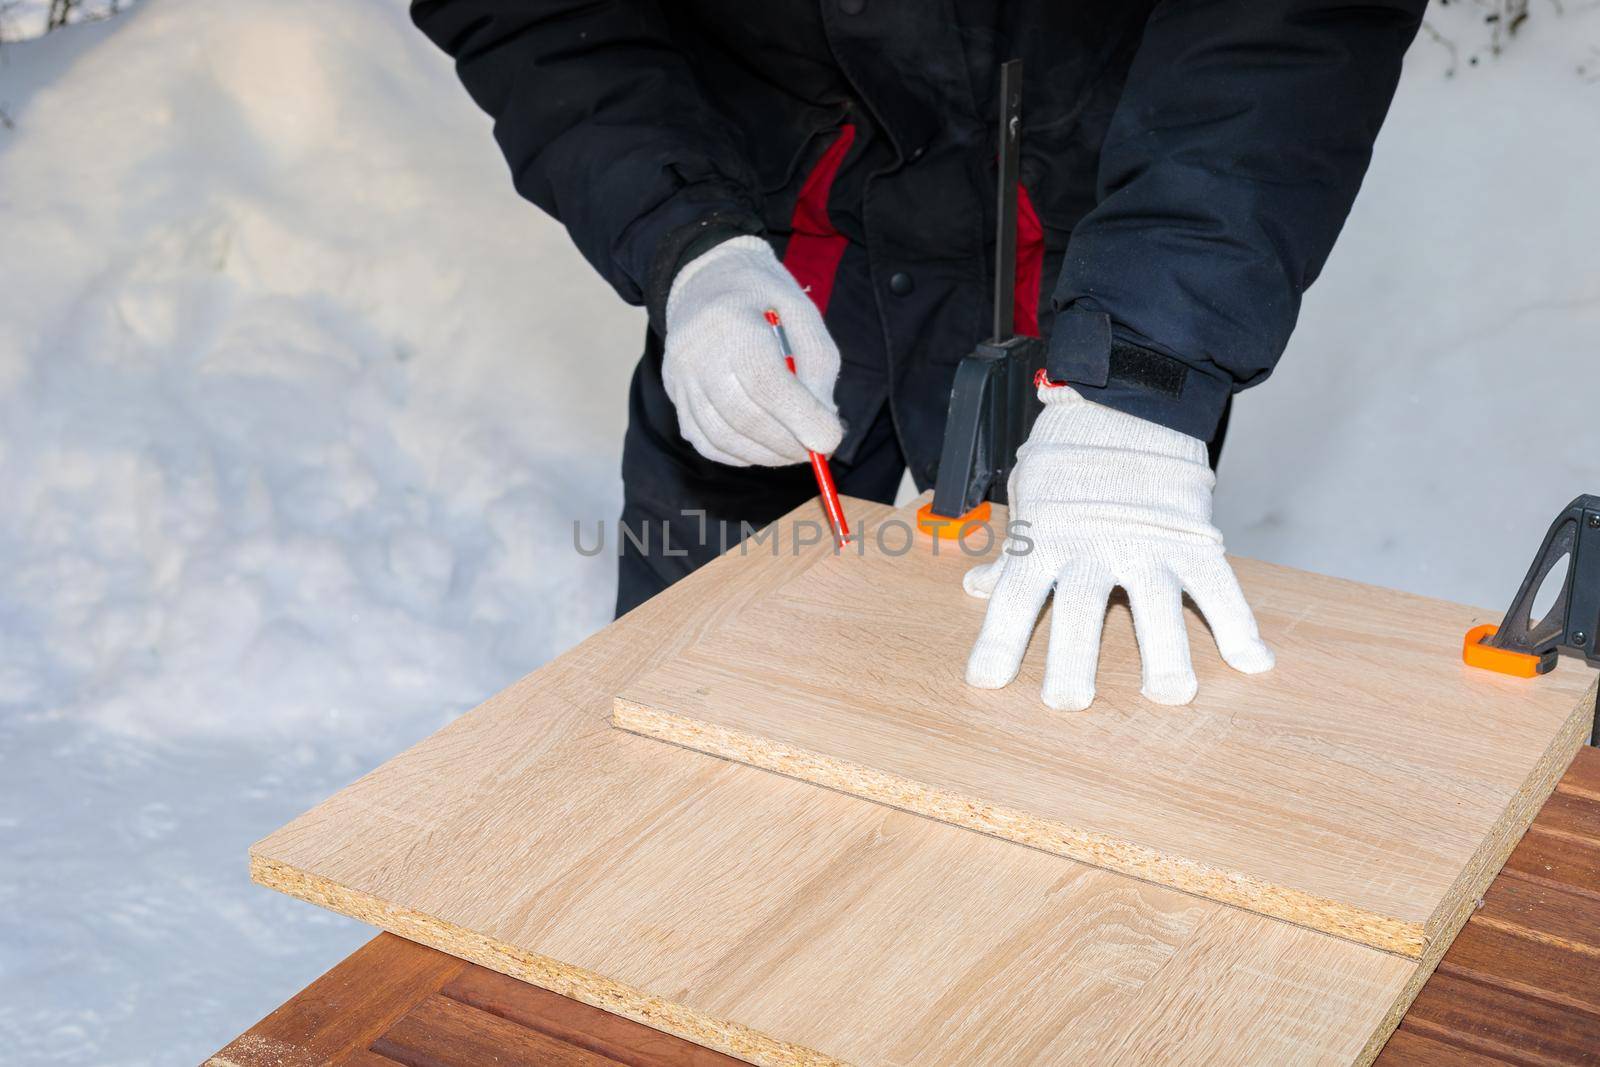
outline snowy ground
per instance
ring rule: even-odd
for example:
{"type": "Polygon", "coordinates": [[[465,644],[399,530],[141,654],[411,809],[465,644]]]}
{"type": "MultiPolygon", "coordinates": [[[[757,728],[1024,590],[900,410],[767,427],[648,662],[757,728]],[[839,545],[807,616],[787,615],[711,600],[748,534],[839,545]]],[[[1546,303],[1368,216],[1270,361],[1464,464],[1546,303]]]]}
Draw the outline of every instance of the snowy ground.
{"type": "MultiPolygon", "coordinates": [[[[570,550],[570,521],[613,516],[626,380],[644,326],[591,275],[554,226],[514,198],[483,120],[395,0],[145,0],[124,15],[0,52],[0,247],[0,1045],[15,1062],[135,1064],[197,1061],[363,940],[370,930],[249,885],[247,844],[605,622],[613,582],[608,564],[570,550]]],[[[1578,490],[1600,490],[1593,338],[1600,334],[1598,87],[1576,72],[1600,34],[1596,17],[1542,13],[1505,57],[1444,80],[1445,50],[1419,44],[1362,199],[1277,378],[1241,401],[1219,491],[1219,519],[1236,551],[1470,602],[1503,603],[1552,513],[1578,490]]]]}
{"type": "Polygon", "coordinates": [[[132,6],[132,0],[21,0],[0,0],[0,43],[30,40],[67,25],[73,25],[113,17],[132,6]]]}

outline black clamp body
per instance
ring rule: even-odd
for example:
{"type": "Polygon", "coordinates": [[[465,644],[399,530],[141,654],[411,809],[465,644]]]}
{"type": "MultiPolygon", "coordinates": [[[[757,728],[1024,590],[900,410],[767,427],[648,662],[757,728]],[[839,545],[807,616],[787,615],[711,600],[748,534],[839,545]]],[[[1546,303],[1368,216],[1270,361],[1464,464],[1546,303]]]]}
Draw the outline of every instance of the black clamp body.
{"type": "Polygon", "coordinates": [[[958,519],[986,500],[1007,504],[1007,484],[1018,453],[1043,405],[1037,399],[1035,378],[1044,368],[1046,348],[1041,339],[1014,334],[1015,259],[1021,119],[1022,62],[1014,59],[1002,65],[998,140],[996,266],[992,339],[981,343],[957,365],[931,509],[935,515],[958,519]]]}
{"type": "MultiPolygon", "coordinates": [[[[1573,500],[1550,526],[1541,547],[1497,631],[1482,640],[1484,645],[1539,658],[1536,671],[1541,674],[1553,669],[1562,650],[1581,655],[1591,666],[1600,666],[1600,496],[1582,495],[1573,500]],[[1559,593],[1542,619],[1531,618],[1535,599],[1551,571],[1565,559],[1568,567],[1559,593]]],[[[1590,744],[1600,746],[1600,700],[1597,700],[1597,717],[1590,744]]]]}
{"type": "Polygon", "coordinates": [[[983,342],[959,364],[953,388],[932,507],[937,515],[956,519],[986,500],[1007,504],[1007,482],[1017,455],[1043,405],[1037,399],[1035,379],[1045,360],[1045,345],[1039,339],[1019,336],[1000,342],[983,342]]]}

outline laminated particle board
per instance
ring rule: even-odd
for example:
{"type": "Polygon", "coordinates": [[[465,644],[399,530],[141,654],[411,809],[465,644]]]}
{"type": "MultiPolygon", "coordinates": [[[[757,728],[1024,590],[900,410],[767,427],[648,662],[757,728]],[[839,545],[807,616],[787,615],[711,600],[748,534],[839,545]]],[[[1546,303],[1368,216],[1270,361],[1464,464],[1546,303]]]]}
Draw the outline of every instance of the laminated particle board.
{"type": "Polygon", "coordinates": [[[1139,660],[1129,611],[1118,601],[1107,614],[1096,702],[1086,712],[1058,713],[1040,703],[1049,611],[1039,623],[1019,678],[1003,691],[973,690],[961,677],[986,604],[963,593],[960,575],[976,561],[920,536],[907,553],[878,551],[868,530],[863,554],[823,555],[619,691],[613,721],[627,730],[782,773],[1411,957],[1419,957],[1488,884],[1586,736],[1593,710],[1592,673],[1573,663],[1537,680],[1507,678],[1461,665],[1460,635],[1485,615],[1473,609],[1248,560],[1234,565],[1279,666],[1265,675],[1243,676],[1224,666],[1198,614],[1186,612],[1200,690],[1190,707],[1157,706],[1139,695],[1139,660]]]}
{"type": "MultiPolygon", "coordinates": [[[[611,697],[714,631],[725,617],[758,604],[825,553],[815,546],[799,556],[730,557],[712,564],[252,846],[251,873],[260,883],[569,997],[756,1064],[1174,1063],[1365,1064],[1377,1053],[1432,965],[1056,855],[611,728],[611,697]]],[[[888,508],[849,501],[852,523],[885,519],[888,508]]]]}

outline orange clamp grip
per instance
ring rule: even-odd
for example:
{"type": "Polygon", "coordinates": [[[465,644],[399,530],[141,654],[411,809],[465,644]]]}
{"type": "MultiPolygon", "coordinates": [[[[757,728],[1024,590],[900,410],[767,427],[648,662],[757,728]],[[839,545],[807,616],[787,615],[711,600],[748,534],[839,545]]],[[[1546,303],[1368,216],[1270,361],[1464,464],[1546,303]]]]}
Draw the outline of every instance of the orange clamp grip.
{"type": "Polygon", "coordinates": [[[1463,662],[1468,665],[1512,676],[1531,678],[1537,676],[1540,657],[1532,654],[1516,652],[1497,648],[1483,644],[1484,639],[1495,634],[1499,628],[1493,624],[1483,624],[1470,629],[1465,635],[1463,645],[1463,662]]]}
{"type": "Polygon", "coordinates": [[[965,514],[955,519],[933,513],[931,501],[919,508],[917,514],[917,525],[919,530],[935,538],[950,540],[959,540],[967,531],[971,524],[984,524],[989,521],[991,514],[991,505],[989,501],[983,501],[965,514]]]}

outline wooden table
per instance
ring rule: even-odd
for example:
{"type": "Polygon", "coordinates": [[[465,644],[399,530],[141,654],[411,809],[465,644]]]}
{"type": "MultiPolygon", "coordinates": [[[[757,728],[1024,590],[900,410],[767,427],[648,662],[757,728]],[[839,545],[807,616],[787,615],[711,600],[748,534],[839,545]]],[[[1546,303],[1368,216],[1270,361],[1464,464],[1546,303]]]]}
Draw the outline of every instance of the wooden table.
{"type": "MultiPolygon", "coordinates": [[[[1600,750],[1581,751],[1376,1062],[1382,1067],[1600,1064],[1600,750]]],[[[385,933],[364,946],[207,1061],[209,1067],[303,1067],[326,1063],[364,1067],[465,1067],[478,1064],[665,1067],[719,1067],[740,1061],[385,933]]]]}

